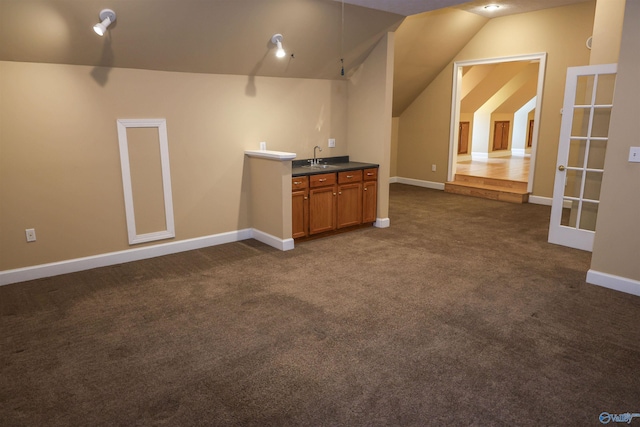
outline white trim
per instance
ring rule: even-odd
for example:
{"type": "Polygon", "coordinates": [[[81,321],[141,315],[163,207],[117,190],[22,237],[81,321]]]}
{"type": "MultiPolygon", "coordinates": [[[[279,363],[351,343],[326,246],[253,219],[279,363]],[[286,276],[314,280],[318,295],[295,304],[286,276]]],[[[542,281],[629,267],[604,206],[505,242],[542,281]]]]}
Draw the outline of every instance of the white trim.
{"type": "Polygon", "coordinates": [[[294,159],[296,157],[296,153],[285,152],[265,150],[245,150],[244,152],[247,156],[272,160],[276,160],[285,161],[294,159]]]}
{"type": "Polygon", "coordinates": [[[525,157],[527,153],[526,154],[526,149],[522,148],[517,148],[513,149],[512,147],[511,154],[512,156],[523,157],[525,157]]]}
{"type": "Polygon", "coordinates": [[[389,184],[398,183],[398,179],[400,179],[396,176],[394,177],[390,177],[389,180],[389,184]]]}
{"type": "Polygon", "coordinates": [[[253,228],[252,233],[252,238],[277,249],[282,251],[286,251],[294,249],[294,241],[292,238],[284,239],[279,238],[259,230],[253,228]]]}
{"type": "Polygon", "coordinates": [[[412,179],[410,178],[396,177],[396,182],[398,183],[416,186],[421,187],[434,189],[439,190],[444,190],[444,183],[434,182],[422,180],[412,179]]]}
{"type": "Polygon", "coordinates": [[[553,205],[552,204],[552,198],[547,197],[530,195],[529,198],[529,203],[534,204],[549,206],[553,205]]]}
{"type": "Polygon", "coordinates": [[[471,155],[471,159],[474,160],[481,160],[488,159],[489,157],[489,153],[481,152],[472,152],[471,155]]]}
{"type": "Polygon", "coordinates": [[[249,228],[245,229],[190,239],[163,243],[151,246],[140,247],[92,256],[33,266],[10,270],[0,271],[0,286],[64,274],[146,259],[208,247],[245,240],[252,238],[283,251],[293,249],[293,239],[279,239],[258,230],[249,228]]]}
{"type": "Polygon", "coordinates": [[[640,281],[601,272],[590,269],[587,273],[586,282],[595,285],[600,286],[638,296],[640,296],[640,281]]]}
{"type": "Polygon", "coordinates": [[[375,222],[373,224],[374,227],[379,228],[386,228],[390,227],[390,219],[388,218],[377,218],[375,222]]]}
{"type": "Polygon", "coordinates": [[[172,197],[166,118],[158,119],[117,119],[117,129],[119,145],[124,196],[125,202],[125,210],[129,244],[131,245],[175,237],[175,230],[172,197]],[[164,203],[165,229],[145,234],[137,234],[136,227],[130,167],[127,133],[127,128],[157,128],[158,133],[164,203]]]}

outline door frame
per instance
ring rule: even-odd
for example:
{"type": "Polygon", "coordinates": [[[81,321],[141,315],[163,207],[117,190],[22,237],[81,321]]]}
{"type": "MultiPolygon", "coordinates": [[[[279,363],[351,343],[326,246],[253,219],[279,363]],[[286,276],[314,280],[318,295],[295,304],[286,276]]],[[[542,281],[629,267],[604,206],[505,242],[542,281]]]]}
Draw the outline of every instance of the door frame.
{"type": "Polygon", "coordinates": [[[534,117],[534,127],[532,140],[530,170],[529,173],[527,190],[531,194],[533,187],[538,137],[543,93],[545,77],[547,52],[539,53],[508,56],[473,60],[455,61],[453,65],[453,77],[451,111],[450,132],[448,170],[448,181],[453,181],[455,175],[456,169],[458,130],[458,125],[460,118],[460,99],[463,67],[477,65],[492,64],[506,62],[531,61],[538,60],[539,62],[535,112],[534,117]]]}

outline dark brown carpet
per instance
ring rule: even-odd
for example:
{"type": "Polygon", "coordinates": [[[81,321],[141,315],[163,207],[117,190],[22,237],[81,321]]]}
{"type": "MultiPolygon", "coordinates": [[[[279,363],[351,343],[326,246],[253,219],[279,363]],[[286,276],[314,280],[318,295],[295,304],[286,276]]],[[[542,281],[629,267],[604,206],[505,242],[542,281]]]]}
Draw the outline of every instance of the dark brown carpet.
{"type": "Polygon", "coordinates": [[[273,425],[373,426],[378,425],[427,426],[473,425],[484,426],[599,425],[599,413],[640,412],[640,298],[585,284],[591,254],[546,243],[550,208],[536,205],[515,205],[447,194],[443,192],[394,184],[391,189],[391,229],[367,228],[344,234],[297,244],[295,251],[281,252],[252,240],[112,267],[0,287],[0,426],[273,425]]]}

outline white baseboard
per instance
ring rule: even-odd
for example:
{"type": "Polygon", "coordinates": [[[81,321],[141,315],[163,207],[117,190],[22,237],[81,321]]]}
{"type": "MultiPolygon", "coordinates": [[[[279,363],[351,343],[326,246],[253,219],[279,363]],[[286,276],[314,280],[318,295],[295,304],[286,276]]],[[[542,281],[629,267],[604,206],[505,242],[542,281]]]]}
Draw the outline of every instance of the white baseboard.
{"type": "Polygon", "coordinates": [[[404,184],[428,188],[439,190],[444,190],[444,183],[427,181],[408,178],[398,177],[393,177],[395,183],[399,183],[404,184]]]}
{"type": "Polygon", "coordinates": [[[551,206],[552,204],[553,199],[548,197],[530,195],[529,198],[529,203],[542,205],[551,206]]]}
{"type": "Polygon", "coordinates": [[[512,156],[521,157],[525,157],[526,153],[525,149],[523,148],[512,148],[511,153],[512,156]]]}
{"type": "Polygon", "coordinates": [[[377,218],[373,225],[378,228],[386,228],[390,227],[390,219],[388,218],[377,218]]]}
{"type": "Polygon", "coordinates": [[[390,177],[389,179],[389,183],[391,184],[396,183],[398,182],[398,178],[396,175],[395,177],[390,177]]]}
{"type": "Polygon", "coordinates": [[[489,153],[485,152],[472,152],[471,155],[472,160],[477,160],[488,159],[489,157],[489,153]]]}
{"type": "Polygon", "coordinates": [[[294,244],[293,239],[280,239],[258,230],[251,228],[213,235],[137,248],[51,263],[9,270],[0,271],[0,286],[64,274],[135,261],[218,245],[245,240],[252,238],[283,251],[293,249],[294,244]]]}
{"type": "Polygon", "coordinates": [[[640,296],[640,281],[604,273],[590,269],[587,273],[586,282],[595,285],[600,286],[638,296],[640,296]]]}
{"type": "Polygon", "coordinates": [[[281,239],[269,234],[253,228],[252,233],[252,238],[282,251],[285,251],[294,249],[294,241],[292,238],[286,239],[281,239]]]}

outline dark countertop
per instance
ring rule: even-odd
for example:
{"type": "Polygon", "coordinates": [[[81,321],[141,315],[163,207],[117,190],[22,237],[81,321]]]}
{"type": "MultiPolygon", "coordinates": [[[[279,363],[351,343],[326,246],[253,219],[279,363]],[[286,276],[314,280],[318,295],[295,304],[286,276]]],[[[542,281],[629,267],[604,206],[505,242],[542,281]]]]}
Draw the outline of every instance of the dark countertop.
{"type": "Polygon", "coordinates": [[[307,159],[299,160],[294,160],[292,163],[292,177],[301,176],[306,176],[319,174],[340,172],[354,170],[358,170],[372,168],[379,168],[378,164],[358,162],[353,162],[349,160],[349,156],[341,156],[343,157],[325,158],[320,162],[320,165],[329,165],[332,167],[324,168],[311,168],[306,165],[309,165],[307,159]]]}

